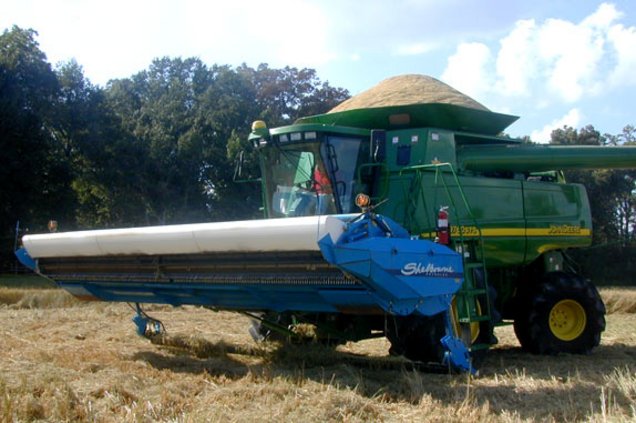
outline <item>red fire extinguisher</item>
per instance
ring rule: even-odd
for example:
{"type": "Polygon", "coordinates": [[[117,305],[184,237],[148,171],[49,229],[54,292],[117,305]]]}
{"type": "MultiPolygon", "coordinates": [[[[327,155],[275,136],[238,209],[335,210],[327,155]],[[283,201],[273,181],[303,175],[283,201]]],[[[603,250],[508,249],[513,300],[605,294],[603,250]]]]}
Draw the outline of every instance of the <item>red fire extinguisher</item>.
{"type": "Polygon", "coordinates": [[[438,213],[437,226],[437,239],[439,244],[448,245],[450,242],[450,230],[448,216],[448,207],[441,207],[438,213]]]}

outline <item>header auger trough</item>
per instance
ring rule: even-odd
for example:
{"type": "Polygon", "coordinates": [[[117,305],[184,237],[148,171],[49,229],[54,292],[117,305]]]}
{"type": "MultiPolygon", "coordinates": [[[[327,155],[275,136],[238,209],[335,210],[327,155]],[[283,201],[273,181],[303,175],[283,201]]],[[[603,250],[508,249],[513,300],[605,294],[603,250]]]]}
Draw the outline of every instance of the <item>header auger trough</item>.
{"type": "MultiPolygon", "coordinates": [[[[517,118],[492,112],[437,80],[421,76],[394,77],[338,106],[333,112],[304,118],[289,126],[269,130],[264,122],[255,122],[249,138],[260,157],[264,220],[30,235],[23,238],[24,248],[17,253],[22,262],[80,298],[139,303],[190,304],[245,312],[261,320],[251,331],[259,340],[289,331],[296,322],[315,324],[317,339],[335,343],[385,335],[391,343],[390,353],[417,361],[440,364],[462,370],[473,370],[472,359],[496,342],[494,327],[511,322],[523,348],[538,354],[587,353],[599,344],[605,325],[604,306],[593,284],[575,272],[564,251],[591,244],[591,215],[584,187],[564,181],[562,169],[636,168],[636,147],[572,147],[531,145],[497,135],[517,118]]],[[[157,325],[138,308],[137,324],[142,332],[157,325]]]]}

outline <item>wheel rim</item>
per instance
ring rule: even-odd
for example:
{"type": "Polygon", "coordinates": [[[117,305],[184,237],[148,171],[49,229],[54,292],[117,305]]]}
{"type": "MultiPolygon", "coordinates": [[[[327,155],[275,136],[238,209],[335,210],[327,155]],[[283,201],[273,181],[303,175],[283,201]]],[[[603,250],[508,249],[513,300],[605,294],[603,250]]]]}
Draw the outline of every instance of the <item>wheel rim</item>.
{"type": "Polygon", "coordinates": [[[579,302],[570,299],[566,299],[555,304],[550,312],[549,321],[550,329],[554,336],[563,341],[571,341],[579,337],[584,331],[586,324],[586,315],[585,311],[579,302]]]}

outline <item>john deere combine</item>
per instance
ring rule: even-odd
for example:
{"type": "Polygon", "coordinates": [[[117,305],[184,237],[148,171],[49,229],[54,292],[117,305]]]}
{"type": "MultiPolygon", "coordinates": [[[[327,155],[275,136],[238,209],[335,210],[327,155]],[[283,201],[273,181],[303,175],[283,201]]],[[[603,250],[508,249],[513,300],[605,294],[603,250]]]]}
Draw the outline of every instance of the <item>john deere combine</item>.
{"type": "Polygon", "coordinates": [[[334,343],[386,335],[392,352],[416,361],[439,363],[468,371],[473,357],[495,343],[494,326],[512,322],[522,347],[537,354],[586,353],[599,344],[605,325],[603,304],[594,286],[576,272],[563,251],[591,244],[591,214],[584,186],[565,183],[561,169],[636,168],[636,149],[628,147],[566,147],[523,144],[520,140],[497,136],[517,117],[492,112],[439,81],[421,75],[392,78],[325,114],[304,118],[289,126],[269,129],[263,121],[255,122],[249,138],[260,157],[264,220],[32,235],[23,238],[24,248],[17,253],[23,263],[83,299],[138,303],[137,325],[142,333],[155,323],[142,312],[140,303],[190,304],[246,312],[259,321],[252,331],[255,338],[293,335],[297,323],[312,323],[317,340],[334,343]]]}

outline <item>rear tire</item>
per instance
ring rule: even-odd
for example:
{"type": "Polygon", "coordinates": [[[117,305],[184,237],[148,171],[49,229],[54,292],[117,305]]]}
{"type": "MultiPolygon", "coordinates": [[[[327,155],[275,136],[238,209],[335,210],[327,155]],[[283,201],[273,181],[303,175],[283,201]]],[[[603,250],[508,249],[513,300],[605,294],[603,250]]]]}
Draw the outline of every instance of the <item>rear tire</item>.
{"type": "Polygon", "coordinates": [[[522,288],[518,298],[518,312],[514,322],[514,330],[523,349],[536,354],[553,354],[564,353],[587,354],[600,343],[601,335],[605,328],[605,307],[594,285],[577,275],[563,272],[552,272],[545,275],[540,284],[522,288]]]}

